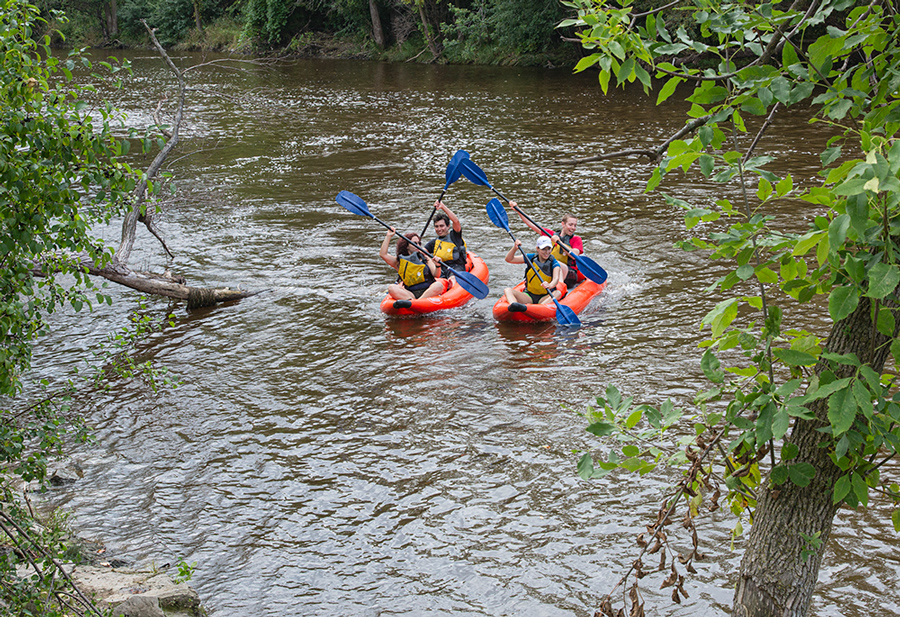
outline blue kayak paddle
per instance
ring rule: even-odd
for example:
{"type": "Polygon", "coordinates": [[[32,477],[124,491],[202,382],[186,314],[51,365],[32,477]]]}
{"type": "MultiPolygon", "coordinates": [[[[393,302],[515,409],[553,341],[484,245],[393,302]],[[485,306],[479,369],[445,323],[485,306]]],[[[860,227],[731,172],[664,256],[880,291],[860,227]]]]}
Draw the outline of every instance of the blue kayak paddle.
{"type": "MultiPolygon", "coordinates": [[[[437,201],[441,202],[450,185],[457,181],[461,177],[462,171],[459,166],[460,161],[464,159],[468,159],[470,155],[465,150],[458,150],[451,159],[445,171],[445,185],[437,201]]],[[[428,227],[436,211],[436,206],[432,211],[425,225],[422,233],[419,237],[424,237],[428,230],[428,227]]]]}
{"type": "MultiPolygon", "coordinates": [[[[510,229],[506,212],[501,202],[498,199],[494,198],[487,203],[487,211],[490,219],[495,226],[502,228],[508,233],[515,243],[516,239],[510,229]]],[[[550,293],[550,297],[557,307],[556,317],[559,324],[567,326],[580,326],[581,323],[577,316],[571,308],[562,304],[550,293]]],[[[535,266],[521,246],[518,246],[519,250],[528,266],[537,274],[540,280],[540,270],[535,266]]]]}
{"type": "MultiPolygon", "coordinates": [[[[471,295],[479,299],[484,299],[489,293],[489,287],[476,276],[468,272],[457,270],[442,262],[440,267],[445,267],[456,276],[458,283],[471,295]]],[[[336,197],[336,202],[350,212],[370,218],[391,230],[390,225],[371,214],[365,201],[349,191],[341,190],[336,197]]],[[[409,244],[420,250],[426,255],[432,258],[435,258],[421,246],[409,240],[409,244]]]]}
{"type": "MultiPolygon", "coordinates": [[[[603,284],[608,278],[607,272],[593,260],[583,255],[575,255],[560,244],[561,249],[571,257],[579,271],[587,278],[598,284],[603,284]]],[[[479,166],[469,159],[460,162],[461,173],[475,184],[488,187],[503,200],[509,203],[508,199],[491,185],[486,176],[479,166]]],[[[546,228],[536,223],[517,207],[518,212],[522,213],[530,222],[540,229],[542,234],[552,238],[552,235],[546,231],[546,228]]]]}

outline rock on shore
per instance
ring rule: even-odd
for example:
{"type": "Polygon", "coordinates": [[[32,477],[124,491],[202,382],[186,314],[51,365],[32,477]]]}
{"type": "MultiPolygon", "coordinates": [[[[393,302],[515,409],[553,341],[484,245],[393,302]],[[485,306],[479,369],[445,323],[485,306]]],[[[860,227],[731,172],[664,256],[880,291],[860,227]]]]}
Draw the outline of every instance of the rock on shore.
{"type": "Polygon", "coordinates": [[[201,617],[203,613],[198,594],[185,583],[176,583],[165,573],[133,571],[87,565],[77,565],[66,568],[80,590],[87,596],[93,598],[101,609],[113,607],[113,616],[120,617],[201,617]]]}

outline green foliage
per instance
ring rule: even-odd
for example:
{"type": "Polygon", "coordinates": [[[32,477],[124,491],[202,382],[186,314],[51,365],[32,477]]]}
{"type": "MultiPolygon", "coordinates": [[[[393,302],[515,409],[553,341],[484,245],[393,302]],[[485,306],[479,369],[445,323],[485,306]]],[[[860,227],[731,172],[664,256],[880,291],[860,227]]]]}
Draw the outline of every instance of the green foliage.
{"type": "MultiPolygon", "coordinates": [[[[578,14],[560,25],[577,28],[587,55],[574,70],[597,69],[601,89],[637,82],[662,105],[680,84],[692,84],[689,115],[697,129],[691,136],[673,140],[648,181],[647,190],[657,189],[669,173],[697,173],[712,182],[737,185],[741,191],[738,204],[724,198],[701,207],[667,195],[667,203],[683,209],[686,228],[698,234],[679,243],[685,250],[702,250],[731,269],[713,284],[724,297],[701,321],[710,334],[702,344],[701,369],[713,388],[696,396],[693,411],[680,418],[682,434],[686,425],[695,427],[688,443],[666,442],[659,418],[662,411],[613,396],[599,397],[588,429],[614,448],[594,466],[589,457],[578,462],[582,478],[596,477],[620,468],[641,473],[662,461],[679,462],[674,446],[682,446],[691,464],[678,496],[692,504],[698,492],[710,493],[723,478],[734,513],[751,515],[761,477],[774,492],[788,483],[805,488],[825,469],[812,463],[816,457],[793,442],[790,429],[815,420],[820,441],[813,449],[826,448],[838,472],[833,487],[833,503],[866,507],[872,492],[900,504],[897,485],[881,474],[884,463],[896,457],[900,446],[900,395],[896,392],[900,341],[897,325],[900,275],[900,104],[897,94],[900,78],[900,16],[891,4],[858,5],[848,0],[824,0],[811,15],[793,11],[785,4],[700,2],[671,7],[691,14],[695,26],[672,25],[662,13],[638,14],[629,1],[577,0],[564,3],[578,14]],[[820,185],[798,188],[790,176],[773,173],[769,156],[753,156],[751,130],[776,108],[808,105],[814,121],[829,124],[836,133],[821,153],[820,185]],[[826,349],[820,336],[807,330],[806,305],[826,305],[838,335],[860,327],[873,342],[868,350],[826,349]],[[789,199],[811,213],[787,224],[768,214],[772,203],[789,199]],[[889,347],[895,366],[883,367],[889,347]],[[694,447],[703,453],[697,460],[688,455],[694,447]]],[[[806,539],[808,553],[821,554],[822,539],[811,533],[806,539]]]]}
{"type": "MultiPolygon", "coordinates": [[[[47,329],[43,316],[67,306],[76,311],[110,299],[93,286],[81,259],[103,265],[111,259],[112,252],[90,233],[91,224],[109,221],[113,215],[122,212],[137,177],[118,157],[126,151],[126,143],[115,138],[112,132],[115,119],[109,106],[91,101],[91,91],[71,81],[76,62],[90,69],[91,62],[74,54],[62,61],[52,56],[45,36],[42,47],[31,38],[36,20],[34,7],[6,0],[1,11],[0,51],[5,58],[0,73],[0,96],[2,100],[0,131],[0,277],[0,395],[14,396],[21,388],[21,374],[30,367],[32,341],[47,329]]],[[[107,63],[101,63],[111,70],[118,70],[107,63]]]]}
{"type": "Polygon", "coordinates": [[[173,577],[173,581],[177,584],[186,583],[191,580],[195,571],[197,564],[196,562],[189,563],[182,559],[176,565],[178,571],[177,575],[173,577]]]}
{"type": "MultiPolygon", "coordinates": [[[[62,524],[38,525],[16,497],[23,481],[45,485],[48,461],[60,454],[65,443],[88,438],[83,422],[71,411],[75,383],[52,391],[43,382],[40,397],[31,390],[29,404],[18,399],[25,389],[24,377],[31,367],[33,343],[50,328],[49,315],[61,311],[81,311],[111,300],[89,277],[89,269],[110,263],[113,251],[92,234],[92,225],[108,222],[128,208],[131,193],[140,177],[118,158],[127,152],[129,142],[113,136],[119,121],[110,105],[95,99],[92,88],[77,83],[72,71],[101,69],[115,78],[121,69],[110,62],[92,63],[75,52],[62,60],[50,53],[50,36],[36,34],[46,26],[35,7],[15,0],[0,0],[0,52],[5,60],[0,67],[0,309],[0,456],[4,471],[0,476],[0,598],[5,614],[61,616],[76,610],[97,610],[71,594],[70,583],[59,565],[73,557],[62,524]],[[15,568],[28,567],[26,576],[15,568]]],[[[143,376],[154,388],[166,375],[132,358],[135,342],[158,326],[155,319],[139,315],[132,320],[131,326],[109,339],[116,348],[96,353],[99,366],[88,371],[91,388],[114,376],[143,376]]],[[[103,75],[91,73],[91,78],[104,79],[103,75]]]]}
{"type": "MultiPolygon", "coordinates": [[[[120,29],[125,36],[132,40],[146,40],[146,32],[140,20],[144,19],[153,28],[157,28],[157,37],[163,46],[170,46],[185,37],[194,25],[194,9],[193,0],[122,0],[119,4],[118,16],[120,29]]],[[[213,15],[206,12],[207,18],[212,18],[218,14],[213,15]]],[[[215,4],[203,2],[204,7],[215,4]]]]}
{"type": "Polygon", "coordinates": [[[449,6],[453,19],[441,25],[446,55],[451,61],[470,62],[484,56],[486,47],[493,58],[504,56],[520,57],[532,54],[545,54],[554,52],[559,44],[558,37],[554,35],[554,27],[564,17],[563,6],[556,1],[532,0],[521,2],[510,2],[506,0],[476,0],[467,7],[449,6]]]}

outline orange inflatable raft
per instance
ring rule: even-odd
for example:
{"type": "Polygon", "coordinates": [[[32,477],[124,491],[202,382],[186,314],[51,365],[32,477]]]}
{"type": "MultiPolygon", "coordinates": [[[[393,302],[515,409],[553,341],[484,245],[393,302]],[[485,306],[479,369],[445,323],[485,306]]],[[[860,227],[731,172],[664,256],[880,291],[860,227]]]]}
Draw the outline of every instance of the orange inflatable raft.
{"type": "MultiPolygon", "coordinates": [[[[493,307],[493,315],[496,320],[501,321],[534,322],[547,321],[556,319],[556,304],[551,301],[545,304],[525,304],[515,303],[511,305],[502,297],[493,307]]],[[[606,282],[598,284],[589,279],[585,279],[571,290],[567,290],[559,302],[568,307],[577,315],[589,304],[591,300],[605,288],[606,282]]],[[[522,292],[525,285],[524,281],[514,288],[522,292]]]]}
{"type": "MultiPolygon", "coordinates": [[[[441,310],[460,307],[467,303],[473,296],[457,283],[453,283],[443,294],[425,299],[403,300],[396,300],[389,295],[384,298],[380,306],[382,313],[393,316],[414,316],[426,314],[441,310]]],[[[489,278],[489,271],[484,261],[472,252],[467,253],[467,271],[475,276],[487,285],[489,278]]]]}

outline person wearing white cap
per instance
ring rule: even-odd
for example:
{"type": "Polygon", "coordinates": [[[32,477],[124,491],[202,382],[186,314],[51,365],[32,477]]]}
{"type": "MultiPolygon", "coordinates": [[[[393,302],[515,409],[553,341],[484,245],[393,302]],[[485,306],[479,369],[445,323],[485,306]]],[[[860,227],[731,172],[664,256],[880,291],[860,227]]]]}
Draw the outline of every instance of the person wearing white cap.
{"type": "MultiPolygon", "coordinates": [[[[503,289],[505,298],[510,305],[517,302],[523,304],[535,304],[552,302],[551,297],[558,299],[562,294],[556,287],[560,283],[562,272],[561,265],[552,255],[552,242],[547,236],[540,236],[537,240],[536,246],[537,252],[526,255],[539,272],[528,266],[525,273],[526,284],[524,291],[519,291],[511,287],[503,289]]],[[[506,262],[514,264],[524,264],[525,260],[518,250],[521,242],[517,239],[514,245],[510,250],[505,258],[506,262]]]]}
{"type": "Polygon", "coordinates": [[[578,218],[571,214],[564,214],[561,221],[561,230],[556,232],[548,228],[542,229],[530,220],[520,211],[516,202],[510,201],[509,205],[526,225],[537,233],[544,233],[549,234],[554,244],[552,254],[560,262],[563,272],[562,277],[569,290],[586,277],[578,270],[575,261],[567,252],[577,256],[582,255],[584,251],[582,238],[576,234],[578,218]]]}

